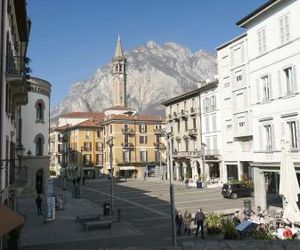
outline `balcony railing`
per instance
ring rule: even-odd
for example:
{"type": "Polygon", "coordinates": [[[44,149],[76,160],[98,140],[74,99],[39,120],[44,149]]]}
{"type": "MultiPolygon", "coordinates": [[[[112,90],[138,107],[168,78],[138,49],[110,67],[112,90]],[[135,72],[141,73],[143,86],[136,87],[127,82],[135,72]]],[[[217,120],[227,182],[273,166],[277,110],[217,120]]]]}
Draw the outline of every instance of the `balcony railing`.
{"type": "Polygon", "coordinates": [[[179,118],[179,113],[173,112],[173,118],[176,120],[180,119],[179,118]]]}
{"type": "Polygon", "coordinates": [[[160,128],[155,128],[154,130],[154,134],[159,135],[161,135],[163,132],[164,131],[160,128]]]}
{"type": "Polygon", "coordinates": [[[123,135],[124,134],[128,134],[132,135],[136,132],[131,128],[122,128],[123,135]]]}
{"type": "Polygon", "coordinates": [[[205,152],[206,155],[209,156],[216,155],[220,155],[220,151],[217,149],[206,149],[205,152]]]}
{"type": "Polygon", "coordinates": [[[188,136],[195,137],[199,134],[197,134],[197,129],[196,128],[194,129],[189,129],[188,134],[190,135],[188,136]]]}
{"type": "Polygon", "coordinates": [[[175,151],[173,154],[174,157],[179,158],[198,158],[202,156],[202,155],[201,151],[175,151]]]}
{"type": "Polygon", "coordinates": [[[121,146],[122,144],[123,148],[134,148],[134,144],[132,143],[122,143],[121,146]]]}
{"type": "Polygon", "coordinates": [[[21,75],[25,77],[26,75],[30,73],[30,68],[26,65],[29,63],[29,59],[25,57],[11,56],[7,56],[6,61],[6,73],[9,75],[21,75]]]}
{"type": "Polygon", "coordinates": [[[181,114],[182,119],[186,119],[188,115],[188,114],[186,110],[181,110],[180,116],[181,114]]]}
{"type": "Polygon", "coordinates": [[[195,115],[196,113],[196,111],[194,107],[191,107],[190,109],[190,113],[191,115],[195,115]]]}

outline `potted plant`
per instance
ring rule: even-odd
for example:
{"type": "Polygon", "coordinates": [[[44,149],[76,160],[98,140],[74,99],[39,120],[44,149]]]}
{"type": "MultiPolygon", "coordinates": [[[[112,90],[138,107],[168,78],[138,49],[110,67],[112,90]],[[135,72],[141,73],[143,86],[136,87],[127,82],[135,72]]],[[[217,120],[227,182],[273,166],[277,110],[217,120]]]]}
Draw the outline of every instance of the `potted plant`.
{"type": "Polygon", "coordinates": [[[227,217],[222,220],[224,239],[229,240],[237,239],[238,238],[238,234],[235,228],[235,224],[234,224],[233,220],[228,217],[227,217]]]}
{"type": "Polygon", "coordinates": [[[212,212],[208,214],[205,220],[206,227],[207,229],[207,233],[210,234],[219,234],[221,233],[223,228],[222,227],[222,221],[221,217],[217,214],[213,212],[212,212]]]}

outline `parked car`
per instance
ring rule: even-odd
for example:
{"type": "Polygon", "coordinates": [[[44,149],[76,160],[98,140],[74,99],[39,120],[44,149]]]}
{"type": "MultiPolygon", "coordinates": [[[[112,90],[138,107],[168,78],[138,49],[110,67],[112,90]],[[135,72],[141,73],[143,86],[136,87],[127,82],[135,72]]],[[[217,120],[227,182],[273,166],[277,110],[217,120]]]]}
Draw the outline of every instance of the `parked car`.
{"type": "Polygon", "coordinates": [[[245,184],[240,183],[236,183],[234,184],[224,184],[222,188],[222,193],[223,197],[229,198],[236,199],[239,197],[247,197],[254,196],[254,190],[250,187],[245,185],[245,184]]]}

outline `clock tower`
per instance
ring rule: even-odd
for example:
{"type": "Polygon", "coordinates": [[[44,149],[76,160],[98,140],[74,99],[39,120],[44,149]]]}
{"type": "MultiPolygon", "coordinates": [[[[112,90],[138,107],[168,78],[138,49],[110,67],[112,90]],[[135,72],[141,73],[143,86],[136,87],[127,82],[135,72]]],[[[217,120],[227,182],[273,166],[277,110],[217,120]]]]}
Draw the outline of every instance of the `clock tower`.
{"type": "Polygon", "coordinates": [[[112,63],[113,71],[112,69],[113,75],[113,105],[116,106],[126,107],[126,58],[124,57],[120,36],[118,36],[115,52],[114,59],[113,57],[112,63]]]}

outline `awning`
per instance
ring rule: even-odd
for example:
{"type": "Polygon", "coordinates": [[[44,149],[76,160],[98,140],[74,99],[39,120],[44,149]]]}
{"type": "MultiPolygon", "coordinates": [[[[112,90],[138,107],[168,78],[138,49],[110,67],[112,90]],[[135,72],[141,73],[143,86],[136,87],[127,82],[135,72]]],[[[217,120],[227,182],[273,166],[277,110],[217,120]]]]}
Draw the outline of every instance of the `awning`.
{"type": "Polygon", "coordinates": [[[134,170],[137,169],[133,166],[120,166],[119,169],[122,170],[134,170]]]}
{"type": "Polygon", "coordinates": [[[4,206],[0,204],[0,236],[2,236],[6,234],[12,230],[23,224],[24,224],[24,217],[16,213],[5,206],[4,206]]]}

